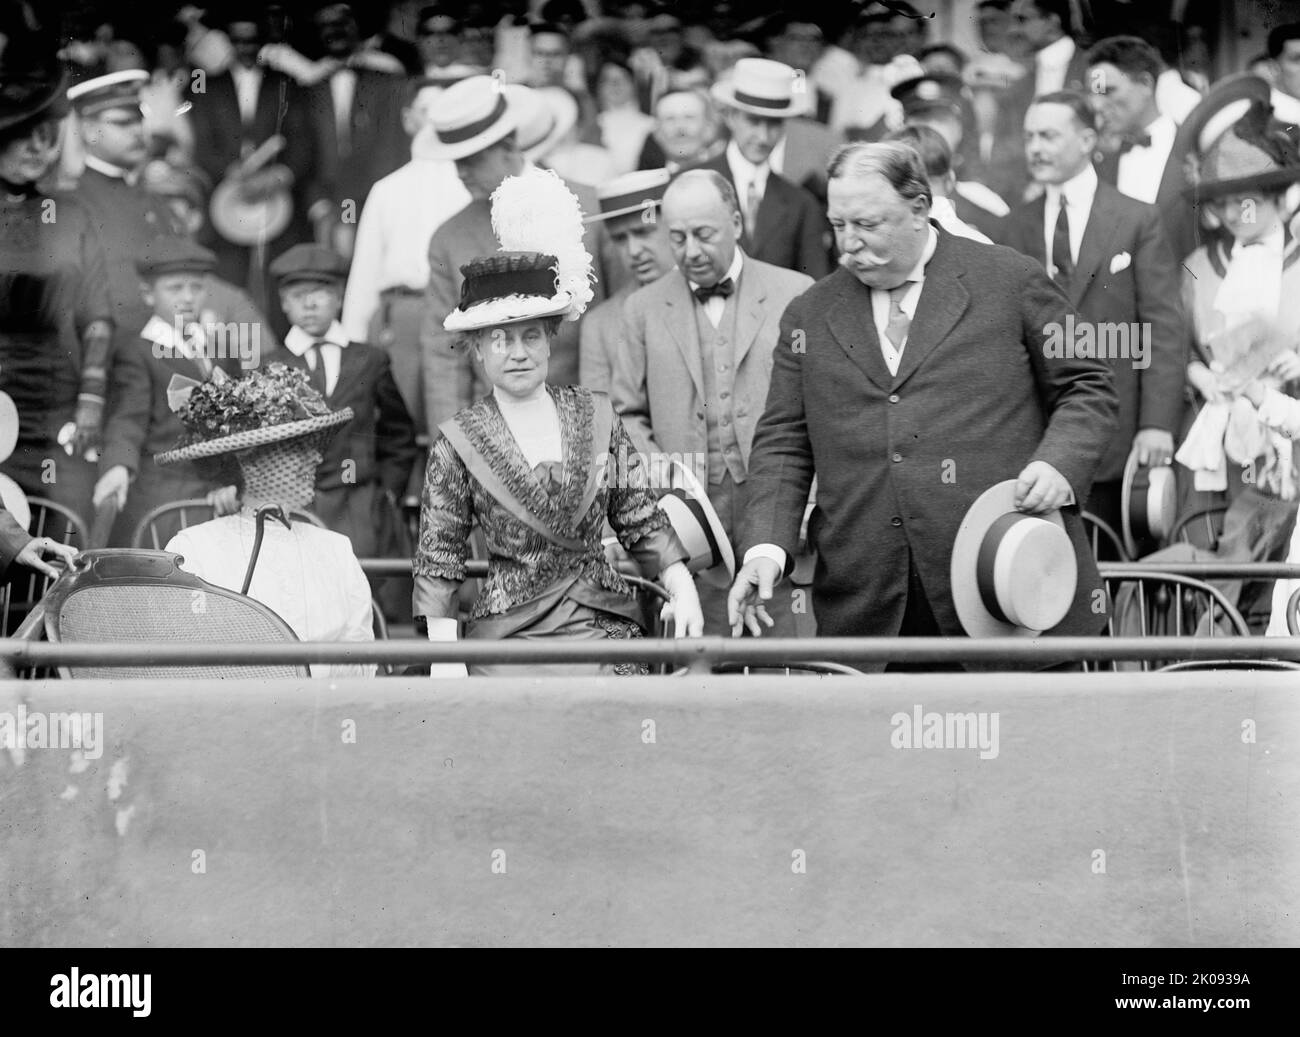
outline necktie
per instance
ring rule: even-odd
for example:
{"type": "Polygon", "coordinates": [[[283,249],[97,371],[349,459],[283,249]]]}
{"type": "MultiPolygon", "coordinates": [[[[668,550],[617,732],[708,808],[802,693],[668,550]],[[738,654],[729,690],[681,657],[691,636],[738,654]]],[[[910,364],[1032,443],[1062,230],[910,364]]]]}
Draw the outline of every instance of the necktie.
{"type": "Polygon", "coordinates": [[[314,365],[309,372],[309,384],[320,393],[322,397],[328,398],[323,351],[322,347],[328,343],[322,340],[312,344],[311,352],[314,358],[314,365]]]}
{"type": "Polygon", "coordinates": [[[761,203],[761,196],[758,189],[757,177],[750,179],[746,192],[745,203],[745,220],[746,230],[751,240],[753,239],[755,232],[758,210],[761,203]]]}
{"type": "Polygon", "coordinates": [[[906,293],[916,282],[909,280],[898,286],[889,290],[890,304],[888,322],[886,328],[886,337],[896,350],[901,353],[910,328],[911,318],[901,309],[901,303],[906,293]]]}
{"type": "Polygon", "coordinates": [[[204,341],[198,324],[191,324],[187,330],[185,345],[189,356],[199,368],[204,380],[210,379],[213,371],[213,363],[205,356],[204,341]]]}
{"type": "Polygon", "coordinates": [[[697,286],[692,290],[696,298],[702,305],[714,296],[718,296],[724,299],[732,295],[734,291],[734,283],[731,278],[725,278],[712,286],[697,286]]]}
{"type": "Polygon", "coordinates": [[[1066,200],[1062,193],[1052,243],[1052,263],[1054,270],[1054,280],[1063,288],[1068,286],[1073,271],[1066,200]]]}

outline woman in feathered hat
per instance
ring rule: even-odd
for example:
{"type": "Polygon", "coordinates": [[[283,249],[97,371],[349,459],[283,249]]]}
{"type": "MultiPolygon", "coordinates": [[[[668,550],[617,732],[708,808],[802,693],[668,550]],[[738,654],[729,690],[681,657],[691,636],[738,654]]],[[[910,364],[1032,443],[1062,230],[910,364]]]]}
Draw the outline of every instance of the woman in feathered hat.
{"type": "MultiPolygon", "coordinates": [[[[601,543],[606,521],[649,576],[658,575],[672,598],[664,617],[675,620],[676,636],[699,636],[704,624],[685,549],[650,491],[647,470],[607,397],[578,386],[552,387],[546,384],[550,342],[564,318],[576,320],[590,299],[590,258],[581,245],[581,215],[576,199],[552,172],[537,170],[506,180],[493,197],[494,232],[507,251],[466,264],[460,305],[444,322],[447,330],[461,333],[493,392],[442,425],[431,450],[424,493],[419,543],[415,560],[415,612],[435,641],[457,638],[456,605],[472,527],[477,523],[487,543],[491,566],[468,627],[469,638],[625,638],[642,636],[639,606],[628,583],[608,562],[601,543]]],[[[641,672],[641,666],[587,666],[544,667],[549,672],[641,672]]],[[[438,675],[464,673],[452,665],[438,675]]],[[[494,672],[496,667],[475,667],[475,673],[494,672]]]]}
{"type": "MultiPolygon", "coordinates": [[[[244,593],[274,610],[303,641],[372,641],[373,635],[370,587],[346,536],[292,518],[290,512],[308,507],[313,498],[323,439],[353,417],[350,407],[332,412],[302,370],[274,362],[239,379],[217,379],[194,386],[177,408],[187,431],[180,447],[155,456],[160,465],[234,453],[243,477],[242,509],[237,513],[179,531],[165,547],[185,557],[181,567],[213,584],[244,593]]],[[[374,675],[374,665],[311,665],[312,676],[374,675]]]]}
{"type": "MultiPolygon", "coordinates": [[[[1222,80],[1181,126],[1179,140],[1192,152],[1192,187],[1198,208],[1208,211],[1221,230],[1186,259],[1182,293],[1193,331],[1193,357],[1188,366],[1188,380],[1195,393],[1198,412],[1175,458],[1193,472],[1195,491],[1227,494],[1228,507],[1214,559],[1224,561],[1278,560],[1296,516],[1297,477],[1290,440],[1269,427],[1241,391],[1256,379],[1274,390],[1300,378],[1300,357],[1296,351],[1300,320],[1300,245],[1290,231],[1286,191],[1300,179],[1300,157],[1289,128],[1271,116],[1268,85],[1253,76],[1222,80]]],[[[1243,588],[1239,582],[1221,586],[1247,617],[1267,608],[1267,586],[1243,588]]],[[[1177,545],[1151,556],[1151,560],[1191,550],[1177,545]]]]}

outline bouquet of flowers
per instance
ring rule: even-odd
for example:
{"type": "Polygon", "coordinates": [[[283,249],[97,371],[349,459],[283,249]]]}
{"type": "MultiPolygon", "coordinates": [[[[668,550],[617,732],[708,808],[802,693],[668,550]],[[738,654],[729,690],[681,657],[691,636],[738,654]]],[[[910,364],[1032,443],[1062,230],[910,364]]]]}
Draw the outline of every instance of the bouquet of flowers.
{"type": "Polygon", "coordinates": [[[330,410],[324,398],[310,385],[306,371],[278,362],[272,362],[240,379],[212,379],[194,387],[178,412],[186,429],[180,445],[185,446],[234,434],[330,414],[330,410]]]}
{"type": "Polygon", "coordinates": [[[1206,342],[1212,360],[1209,366],[1216,375],[1220,387],[1226,394],[1237,395],[1250,383],[1262,376],[1277,357],[1292,347],[1280,331],[1276,322],[1267,321],[1257,314],[1240,315],[1240,317],[1207,335],[1206,342]]]}

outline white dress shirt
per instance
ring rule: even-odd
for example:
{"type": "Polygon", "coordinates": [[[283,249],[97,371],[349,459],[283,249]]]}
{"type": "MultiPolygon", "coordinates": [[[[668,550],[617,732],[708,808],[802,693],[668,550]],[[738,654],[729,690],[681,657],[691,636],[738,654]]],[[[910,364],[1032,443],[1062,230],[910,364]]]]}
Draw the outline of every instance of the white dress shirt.
{"type": "Polygon", "coordinates": [[[1065,195],[1072,264],[1077,262],[1081,242],[1089,218],[1098,183],[1098,178],[1094,167],[1089,163],[1074,177],[1059,185],[1047,185],[1046,192],[1044,219],[1045,260],[1049,275],[1055,277],[1056,272],[1052,264],[1052,249],[1056,223],[1059,214],[1061,197],[1065,195]]]}
{"type": "Polygon", "coordinates": [[[1117,173],[1117,189],[1123,194],[1149,204],[1155,204],[1166,166],[1173,148],[1177,127],[1173,120],[1167,116],[1161,115],[1144,129],[1151,139],[1150,146],[1135,146],[1119,157],[1117,173]]]}
{"type": "MultiPolygon", "coordinates": [[[[726,300],[718,295],[714,295],[703,304],[706,316],[715,328],[719,327],[725,308],[726,300]]],[[[727,272],[721,280],[731,279],[733,283],[733,294],[739,290],[738,281],[743,263],[743,254],[741,249],[737,247],[731,264],[727,272]]],[[[688,286],[693,295],[698,285],[688,279],[688,286]]]]}
{"type": "Polygon", "coordinates": [[[342,349],[348,345],[349,339],[341,323],[335,320],[324,334],[318,338],[312,336],[297,326],[292,327],[284,339],[285,347],[296,356],[306,358],[306,364],[311,371],[315,370],[316,354],[311,348],[318,340],[327,343],[320,348],[320,355],[324,362],[326,391],[328,395],[332,395],[337,385],[340,370],[342,349]]]}
{"type": "Polygon", "coordinates": [[[368,341],[371,322],[380,305],[381,292],[399,286],[424,291],[429,279],[428,248],[431,237],[447,220],[469,204],[471,198],[450,160],[418,157],[376,182],[367,196],[358,224],[341,320],[351,341],[368,341]]]}
{"type": "MultiPolygon", "coordinates": [[[[374,640],[370,586],[346,536],[296,520],[288,530],[271,518],[264,523],[264,538],[247,595],[274,610],[303,641],[362,642],[374,640]]],[[[215,585],[238,592],[242,586],[255,537],[255,519],[245,511],[181,530],[167,543],[166,550],[184,555],[181,568],[215,585]]],[[[375,665],[369,664],[310,664],[311,676],[374,676],[375,665]]]]}
{"type": "Polygon", "coordinates": [[[238,106],[242,123],[246,126],[252,123],[257,109],[258,98],[263,76],[262,70],[258,67],[248,67],[236,62],[230,69],[236,92],[238,106]]]}
{"type": "Polygon", "coordinates": [[[1039,50],[1035,56],[1035,96],[1059,91],[1065,88],[1070,64],[1075,54],[1076,44],[1070,36],[1064,36],[1039,50]]]}
{"type": "Polygon", "coordinates": [[[204,322],[213,323],[214,314],[205,311],[199,321],[189,324],[184,337],[177,338],[174,322],[169,322],[154,314],[139,333],[142,338],[159,346],[159,359],[175,354],[194,361],[206,376],[214,368],[208,353],[204,331],[204,322]]]}
{"type": "Polygon", "coordinates": [[[978,230],[959,218],[952,201],[946,197],[934,196],[931,203],[930,217],[938,223],[943,229],[956,236],[963,237],[987,244],[991,243],[991,239],[978,230]]]}
{"type": "MultiPolygon", "coordinates": [[[[891,375],[897,375],[907,338],[897,347],[890,341],[886,333],[890,317],[891,299],[890,290],[873,287],[870,291],[874,321],[882,354],[891,375]]],[[[938,243],[937,232],[930,225],[926,243],[916,264],[903,280],[914,282],[903,295],[898,306],[910,320],[914,317],[925,278],[925,267],[933,256],[938,243]]]]}

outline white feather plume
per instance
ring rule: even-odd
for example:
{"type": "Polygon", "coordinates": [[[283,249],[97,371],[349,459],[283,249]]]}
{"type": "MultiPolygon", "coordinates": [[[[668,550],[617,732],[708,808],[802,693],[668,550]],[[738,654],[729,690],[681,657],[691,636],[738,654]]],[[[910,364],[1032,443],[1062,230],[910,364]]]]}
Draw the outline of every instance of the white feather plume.
{"type": "Polygon", "coordinates": [[[556,256],[558,261],[557,291],[568,292],[573,300],[565,319],[577,321],[594,296],[592,285],[595,281],[592,260],[583,243],[583,213],[578,199],[554,171],[531,167],[519,176],[507,177],[492,195],[491,208],[493,229],[503,251],[532,251],[556,256]]]}

